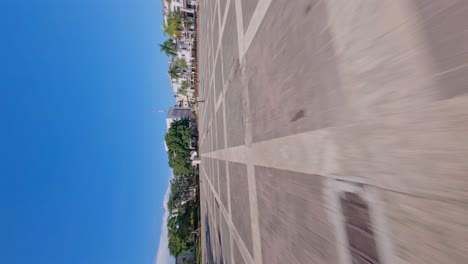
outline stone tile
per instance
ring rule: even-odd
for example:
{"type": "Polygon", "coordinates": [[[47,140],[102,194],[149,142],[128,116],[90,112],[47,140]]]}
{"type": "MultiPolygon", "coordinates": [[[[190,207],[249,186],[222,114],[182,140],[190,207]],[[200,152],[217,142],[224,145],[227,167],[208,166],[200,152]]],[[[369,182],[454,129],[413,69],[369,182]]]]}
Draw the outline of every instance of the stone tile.
{"type": "Polygon", "coordinates": [[[259,214],[259,220],[262,249],[263,263],[298,263],[337,263],[336,241],[334,235],[334,228],[330,223],[326,209],[326,205],[322,197],[322,176],[310,175],[294,172],[256,166],[255,173],[259,214]]]}
{"type": "Polygon", "coordinates": [[[214,22],[212,28],[213,43],[213,47],[214,54],[215,56],[218,48],[219,38],[219,29],[220,31],[219,22],[219,18],[218,13],[216,8],[216,11],[214,15],[214,22]]]}
{"type": "Polygon", "coordinates": [[[232,147],[246,144],[245,143],[245,130],[242,106],[241,78],[240,75],[241,75],[240,71],[237,71],[232,81],[229,85],[224,101],[225,105],[226,119],[230,121],[226,122],[227,138],[227,147],[232,147]]]}
{"type": "Polygon", "coordinates": [[[246,54],[246,72],[248,83],[253,142],[271,139],[288,135],[331,126],[338,122],[344,102],[336,61],[334,47],[330,44],[331,34],[327,28],[327,11],[323,1],[312,8],[308,14],[297,10],[312,4],[307,0],[300,0],[293,3],[286,1],[273,1],[251,45],[246,54]],[[294,23],[294,27],[289,26],[294,23]]]}
{"type": "Polygon", "coordinates": [[[244,32],[248,31],[247,30],[253,14],[255,10],[259,0],[242,0],[241,3],[242,7],[242,11],[243,21],[244,32]]]}
{"type": "Polygon", "coordinates": [[[235,227],[245,244],[251,255],[253,255],[252,237],[251,224],[250,207],[248,185],[247,172],[247,168],[245,164],[238,163],[234,162],[228,162],[231,200],[232,221],[235,227]]]}
{"type": "Polygon", "coordinates": [[[467,9],[468,5],[468,1],[455,1],[451,0],[443,1],[412,0],[416,6],[415,11],[422,17],[422,30],[425,35],[429,50],[436,68],[436,74],[448,72],[437,77],[440,88],[441,99],[446,99],[468,93],[468,67],[465,66],[468,62],[468,31],[466,30],[468,23],[467,9]]]}
{"type": "Polygon", "coordinates": [[[400,263],[444,263],[453,264],[464,263],[468,257],[468,253],[466,250],[468,234],[466,213],[468,208],[466,203],[460,203],[447,200],[430,200],[417,196],[408,195],[391,191],[380,192],[385,203],[386,213],[389,217],[388,219],[391,233],[397,243],[401,258],[400,263]]]}
{"type": "Polygon", "coordinates": [[[222,38],[223,63],[223,67],[224,73],[223,72],[224,81],[226,82],[232,67],[238,60],[239,54],[238,45],[237,28],[235,10],[235,0],[230,1],[230,5],[224,30],[222,38]]]}

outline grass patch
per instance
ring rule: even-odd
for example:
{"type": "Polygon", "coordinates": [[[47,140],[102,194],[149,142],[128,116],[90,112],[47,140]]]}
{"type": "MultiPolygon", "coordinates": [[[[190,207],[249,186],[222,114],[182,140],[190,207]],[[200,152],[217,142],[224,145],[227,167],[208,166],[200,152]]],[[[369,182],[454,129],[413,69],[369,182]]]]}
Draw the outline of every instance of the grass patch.
{"type": "Polygon", "coordinates": [[[198,240],[197,238],[196,254],[196,262],[197,264],[201,264],[201,239],[199,238],[198,240]]]}

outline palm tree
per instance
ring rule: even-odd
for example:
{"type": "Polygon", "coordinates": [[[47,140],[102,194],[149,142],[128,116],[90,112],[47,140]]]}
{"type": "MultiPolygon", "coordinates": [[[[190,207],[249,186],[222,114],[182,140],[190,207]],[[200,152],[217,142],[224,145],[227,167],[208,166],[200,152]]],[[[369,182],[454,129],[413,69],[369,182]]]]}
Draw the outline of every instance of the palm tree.
{"type": "Polygon", "coordinates": [[[176,65],[170,65],[168,72],[169,75],[171,79],[179,79],[181,75],[181,71],[180,67],[179,67],[176,65]]]}
{"type": "Polygon", "coordinates": [[[180,31],[183,29],[182,22],[182,15],[181,13],[176,11],[177,12],[172,12],[168,17],[166,23],[168,24],[163,24],[162,27],[164,33],[172,38],[177,39],[180,37],[181,33],[180,31]]]}
{"type": "Polygon", "coordinates": [[[187,81],[183,81],[181,84],[179,90],[178,88],[178,93],[179,93],[185,96],[187,95],[187,91],[189,87],[189,83],[188,85],[187,81]]]}
{"type": "Polygon", "coordinates": [[[161,52],[164,52],[167,56],[172,57],[176,55],[176,45],[172,39],[167,39],[163,44],[159,44],[161,52]]]}
{"type": "Polygon", "coordinates": [[[187,68],[188,66],[186,60],[183,58],[175,58],[173,61],[173,63],[176,67],[181,68],[187,68]]]}
{"type": "Polygon", "coordinates": [[[168,25],[164,24],[160,27],[162,27],[164,33],[170,37],[173,38],[177,39],[180,35],[180,31],[177,29],[177,25],[176,25],[168,19],[167,24],[168,25]]]}

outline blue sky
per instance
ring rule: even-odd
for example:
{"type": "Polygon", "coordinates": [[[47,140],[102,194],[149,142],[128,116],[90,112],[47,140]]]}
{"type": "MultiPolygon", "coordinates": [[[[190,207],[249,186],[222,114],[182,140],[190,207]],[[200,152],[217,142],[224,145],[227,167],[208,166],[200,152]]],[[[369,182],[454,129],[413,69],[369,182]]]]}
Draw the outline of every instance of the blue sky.
{"type": "Polygon", "coordinates": [[[163,201],[170,174],[163,142],[165,128],[164,115],[150,112],[154,109],[163,109],[173,105],[174,101],[167,73],[167,58],[159,52],[158,44],[164,41],[161,28],[162,17],[160,0],[0,0],[0,113],[1,117],[0,138],[0,263],[17,264],[101,264],[154,263],[164,214],[163,201]]]}

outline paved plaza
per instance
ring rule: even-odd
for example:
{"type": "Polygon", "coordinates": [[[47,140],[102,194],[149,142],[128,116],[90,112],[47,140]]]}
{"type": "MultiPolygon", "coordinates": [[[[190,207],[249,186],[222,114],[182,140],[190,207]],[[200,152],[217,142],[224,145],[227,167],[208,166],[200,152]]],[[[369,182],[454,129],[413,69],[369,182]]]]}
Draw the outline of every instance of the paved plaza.
{"type": "Polygon", "coordinates": [[[242,0],[201,0],[199,6],[198,53],[199,65],[199,97],[206,102],[200,103],[199,116],[200,151],[202,160],[200,181],[203,263],[268,264],[323,263],[446,264],[465,263],[468,258],[468,96],[468,1],[411,0],[382,1],[242,0]]]}

